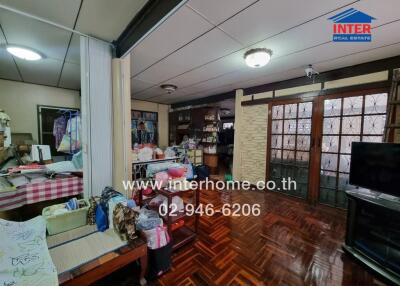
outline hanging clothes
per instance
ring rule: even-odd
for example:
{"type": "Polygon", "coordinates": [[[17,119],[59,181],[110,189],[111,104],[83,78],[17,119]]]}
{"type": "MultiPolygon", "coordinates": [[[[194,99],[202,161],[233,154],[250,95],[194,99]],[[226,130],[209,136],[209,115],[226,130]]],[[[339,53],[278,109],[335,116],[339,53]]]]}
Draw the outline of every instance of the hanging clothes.
{"type": "Polygon", "coordinates": [[[59,152],[63,152],[73,154],[81,150],[81,119],[80,115],[77,115],[72,117],[67,121],[66,130],[66,131],[57,150],[59,152]]]}
{"type": "Polygon", "coordinates": [[[67,127],[66,129],[72,140],[80,142],[81,132],[81,119],[80,115],[76,115],[78,116],[73,117],[68,120],[67,127]]]}
{"type": "Polygon", "coordinates": [[[53,129],[53,135],[55,138],[55,148],[58,149],[63,137],[66,132],[67,121],[65,117],[64,116],[60,116],[54,120],[53,129]]]}

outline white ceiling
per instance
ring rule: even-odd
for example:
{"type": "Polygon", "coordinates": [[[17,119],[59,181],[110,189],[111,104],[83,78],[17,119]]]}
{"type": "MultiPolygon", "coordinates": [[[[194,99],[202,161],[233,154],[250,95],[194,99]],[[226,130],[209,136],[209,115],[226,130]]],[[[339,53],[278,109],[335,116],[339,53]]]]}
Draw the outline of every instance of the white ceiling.
{"type": "MultiPolygon", "coordinates": [[[[0,8],[0,78],[78,90],[80,89],[80,55],[79,36],[56,27],[0,8]],[[12,56],[5,51],[4,44],[18,44],[37,50],[47,57],[43,60],[32,62],[21,60],[12,56]]],[[[148,0],[120,0],[116,1],[102,0],[0,0],[0,4],[28,13],[92,36],[111,42],[117,39],[124,29],[148,0]]]]}
{"type": "Polygon", "coordinates": [[[260,0],[190,0],[180,8],[132,50],[131,78],[132,98],[170,104],[195,99],[242,88],[303,76],[305,66],[312,64],[320,72],[394,56],[400,55],[400,14],[400,0],[333,0],[329,1],[311,0],[282,0],[278,1],[260,0]],[[377,18],[373,23],[372,43],[343,43],[331,42],[332,34],[332,24],[327,18],[352,7],[377,18]],[[274,50],[271,62],[265,67],[258,69],[250,69],[244,64],[243,53],[252,47],[264,47],[274,50]],[[158,86],[164,83],[176,84],[179,88],[174,94],[168,94],[158,86]]]}

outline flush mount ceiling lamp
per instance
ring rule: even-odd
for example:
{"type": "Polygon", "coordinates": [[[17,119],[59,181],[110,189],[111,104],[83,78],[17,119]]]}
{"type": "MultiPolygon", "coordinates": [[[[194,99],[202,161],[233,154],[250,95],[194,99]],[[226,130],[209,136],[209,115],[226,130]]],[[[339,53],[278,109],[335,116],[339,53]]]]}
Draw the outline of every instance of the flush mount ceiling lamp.
{"type": "Polygon", "coordinates": [[[24,47],[15,45],[7,45],[6,48],[7,51],[14,56],[15,56],[22,59],[30,61],[34,61],[42,59],[43,57],[41,54],[29,48],[24,47]]]}
{"type": "Polygon", "coordinates": [[[168,94],[170,94],[176,91],[177,87],[176,85],[170,84],[164,84],[160,86],[162,89],[166,90],[168,94]]]}
{"type": "Polygon", "coordinates": [[[272,55],[272,51],[270,49],[262,48],[256,48],[248,51],[244,54],[244,58],[246,63],[249,67],[256,68],[260,68],[268,64],[270,60],[272,55]]]}

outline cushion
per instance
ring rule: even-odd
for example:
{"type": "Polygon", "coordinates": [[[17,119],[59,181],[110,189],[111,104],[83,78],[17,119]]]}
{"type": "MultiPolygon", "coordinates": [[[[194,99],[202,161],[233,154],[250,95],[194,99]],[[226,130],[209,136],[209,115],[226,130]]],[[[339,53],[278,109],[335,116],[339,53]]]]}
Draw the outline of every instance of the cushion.
{"type": "Polygon", "coordinates": [[[39,216],[35,218],[24,222],[13,222],[0,219],[0,239],[1,243],[0,250],[0,285],[37,286],[53,286],[58,285],[58,278],[56,269],[50,256],[46,241],[46,223],[43,217],[39,216]]]}

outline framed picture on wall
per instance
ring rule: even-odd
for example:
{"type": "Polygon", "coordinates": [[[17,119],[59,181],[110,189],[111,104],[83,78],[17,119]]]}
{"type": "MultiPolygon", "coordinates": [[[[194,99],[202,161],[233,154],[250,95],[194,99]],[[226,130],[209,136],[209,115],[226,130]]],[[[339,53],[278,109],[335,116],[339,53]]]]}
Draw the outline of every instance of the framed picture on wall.
{"type": "Polygon", "coordinates": [[[131,121],[132,143],[132,149],[135,144],[149,144],[149,143],[153,144],[158,145],[158,112],[151,112],[135,110],[132,110],[131,115],[131,121]]]}

